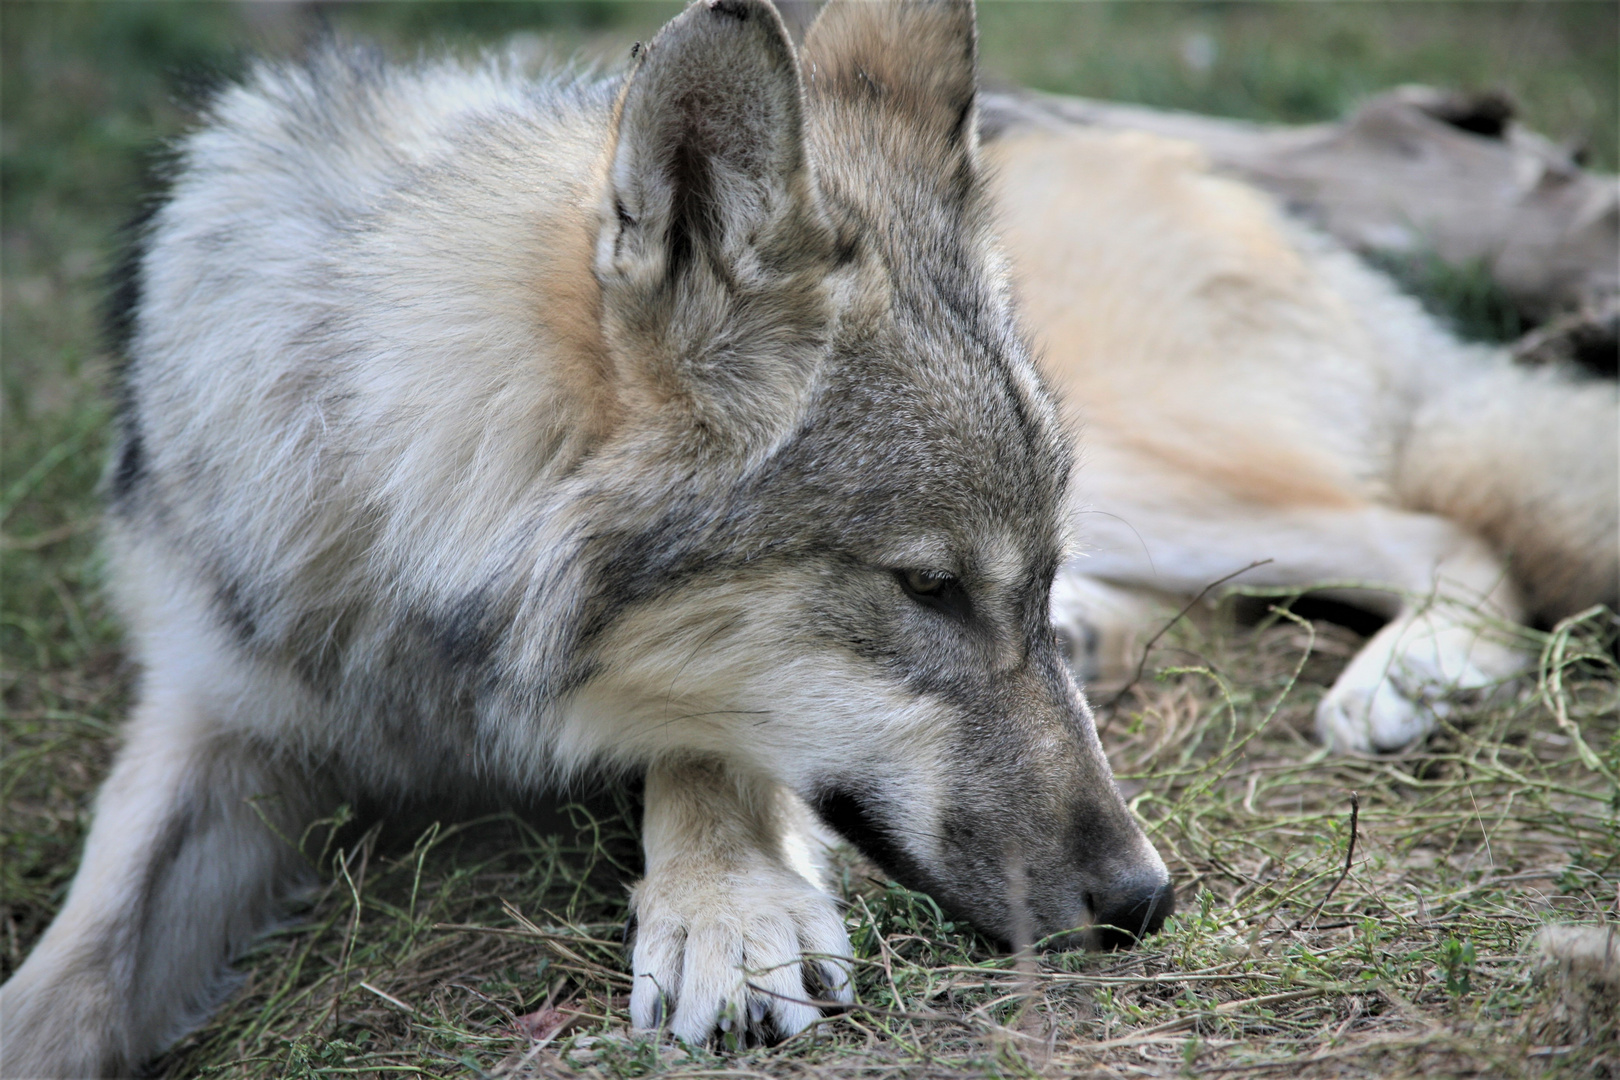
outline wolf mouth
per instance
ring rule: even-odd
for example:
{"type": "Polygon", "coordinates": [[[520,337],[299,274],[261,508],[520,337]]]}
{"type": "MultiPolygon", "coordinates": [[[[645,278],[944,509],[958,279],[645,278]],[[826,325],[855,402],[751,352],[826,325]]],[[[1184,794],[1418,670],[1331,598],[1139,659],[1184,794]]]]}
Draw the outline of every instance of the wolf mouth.
{"type": "Polygon", "coordinates": [[[880,802],[870,793],[845,782],[819,786],[809,802],[821,820],[849,842],[860,852],[903,883],[933,894],[937,891],[934,879],[904,846],[873,807],[880,802]]]}

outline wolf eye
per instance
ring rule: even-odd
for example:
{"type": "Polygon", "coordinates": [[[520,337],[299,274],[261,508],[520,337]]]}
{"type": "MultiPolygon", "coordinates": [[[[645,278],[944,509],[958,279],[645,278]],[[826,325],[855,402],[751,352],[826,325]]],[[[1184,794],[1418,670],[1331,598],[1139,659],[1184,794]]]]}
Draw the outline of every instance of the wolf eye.
{"type": "Polygon", "coordinates": [[[895,575],[902,589],[909,598],[922,605],[964,621],[970,616],[967,596],[958,579],[950,574],[925,570],[896,570],[895,575]]]}
{"type": "Polygon", "coordinates": [[[897,572],[907,593],[914,596],[934,596],[939,594],[947,584],[956,580],[949,575],[930,571],[916,570],[905,570],[897,572]]]}

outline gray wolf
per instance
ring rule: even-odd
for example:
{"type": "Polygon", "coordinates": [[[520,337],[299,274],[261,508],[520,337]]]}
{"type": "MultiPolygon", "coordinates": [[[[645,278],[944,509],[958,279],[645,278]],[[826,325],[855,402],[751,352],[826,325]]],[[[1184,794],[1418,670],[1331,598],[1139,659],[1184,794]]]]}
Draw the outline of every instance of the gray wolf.
{"type": "Polygon", "coordinates": [[[634,890],[633,1022],[699,1042],[733,1021],[760,1039],[801,1030],[821,1015],[812,999],[850,1000],[849,945],[837,906],[817,881],[814,818],[833,826],[893,873],[1010,944],[1068,931],[1101,944],[1155,931],[1174,902],[1166,869],[1128,812],[1050,626],[1049,588],[1067,553],[1071,443],[1015,317],[977,146],[972,5],[829,5],[797,54],[766,0],[700,0],[662,30],[623,78],[532,80],[501,61],[387,66],[363,51],[326,45],[301,64],[263,63],[217,97],[178,151],[171,191],[150,219],[128,281],[120,443],[108,472],[110,585],[144,675],[65,908],[0,995],[6,1076],[87,1076],[130,1071],[208,1012],[228,987],[225,964],[269,920],[303,864],[288,838],[343,800],[471,789],[533,792],[589,770],[645,774],[645,877],[634,890]]]}
{"type": "Polygon", "coordinates": [[[1014,123],[987,149],[998,170],[1001,226],[1045,371],[1084,438],[1076,502],[1086,551],[1065,566],[1054,593],[1054,613],[1086,678],[1120,678],[1136,668],[1142,644],[1185,597],[1257,561],[1236,584],[1312,589],[1388,617],[1319,703],[1316,726],[1323,741],[1346,752],[1394,751],[1424,737],[1463,699],[1508,688],[1535,660],[1537,645],[1517,628],[1574,617],[1598,604],[1620,604],[1620,405],[1613,382],[1515,366],[1504,350],[1462,343],[1384,278],[1335,243],[1287,217],[1269,197],[1213,172],[1196,147],[1154,136],[1059,127],[1035,119],[1014,123]]]}

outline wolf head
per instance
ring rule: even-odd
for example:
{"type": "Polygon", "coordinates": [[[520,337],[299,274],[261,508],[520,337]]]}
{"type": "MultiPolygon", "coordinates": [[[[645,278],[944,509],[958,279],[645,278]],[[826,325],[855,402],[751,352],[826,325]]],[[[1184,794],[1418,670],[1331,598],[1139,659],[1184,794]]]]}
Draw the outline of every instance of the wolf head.
{"type": "Polygon", "coordinates": [[[603,452],[590,540],[597,591],[586,604],[580,709],[593,719],[575,752],[710,753],[789,785],[877,863],[991,934],[1014,944],[1091,925],[1090,939],[1107,944],[1156,930],[1174,903],[1167,872],[1122,802],[1086,706],[1058,651],[1048,619],[1049,588],[1065,552],[1070,445],[1018,327],[992,231],[976,143],[975,34],[971,3],[829,3],[798,54],[765,0],[700,0],[644,48],[619,100],[594,256],[618,434],[603,452]]]}

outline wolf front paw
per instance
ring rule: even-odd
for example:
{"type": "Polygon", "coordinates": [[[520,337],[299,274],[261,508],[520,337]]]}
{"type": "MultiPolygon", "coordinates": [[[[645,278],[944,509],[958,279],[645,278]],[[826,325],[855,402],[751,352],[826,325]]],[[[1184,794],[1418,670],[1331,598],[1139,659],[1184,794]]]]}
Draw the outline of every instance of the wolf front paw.
{"type": "Polygon", "coordinates": [[[1367,754],[1401,749],[1426,735],[1436,726],[1437,717],[1427,703],[1410,699],[1397,690],[1391,679],[1380,677],[1369,686],[1357,680],[1340,679],[1318,705],[1316,719],[1318,737],[1326,745],[1341,752],[1367,754]]]}
{"type": "Polygon", "coordinates": [[[746,873],[683,874],[667,870],[649,877],[637,887],[632,901],[636,919],[630,1011],[635,1028],[668,1030],[679,1040],[697,1044],[715,1042],[737,1048],[778,1042],[818,1021],[822,1010],[811,1001],[852,1002],[849,939],[834,901],[790,869],[765,865],[746,873]]]}

